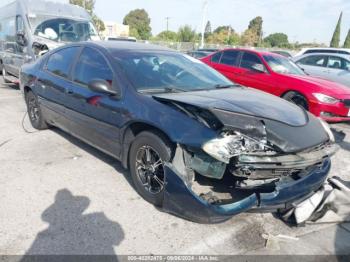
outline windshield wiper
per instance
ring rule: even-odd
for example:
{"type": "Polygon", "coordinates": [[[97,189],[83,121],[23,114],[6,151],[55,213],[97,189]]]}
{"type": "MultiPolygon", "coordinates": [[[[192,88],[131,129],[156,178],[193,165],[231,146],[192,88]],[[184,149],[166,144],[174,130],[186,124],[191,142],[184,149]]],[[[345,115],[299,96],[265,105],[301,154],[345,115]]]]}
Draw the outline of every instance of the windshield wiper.
{"type": "Polygon", "coordinates": [[[213,86],[217,89],[224,89],[233,87],[238,86],[240,85],[234,84],[222,85],[218,84],[218,85],[213,86]]]}
{"type": "Polygon", "coordinates": [[[188,91],[180,88],[170,87],[161,87],[163,88],[159,88],[145,89],[139,90],[139,92],[144,93],[163,93],[161,92],[170,93],[177,93],[186,92],[188,91]]]}

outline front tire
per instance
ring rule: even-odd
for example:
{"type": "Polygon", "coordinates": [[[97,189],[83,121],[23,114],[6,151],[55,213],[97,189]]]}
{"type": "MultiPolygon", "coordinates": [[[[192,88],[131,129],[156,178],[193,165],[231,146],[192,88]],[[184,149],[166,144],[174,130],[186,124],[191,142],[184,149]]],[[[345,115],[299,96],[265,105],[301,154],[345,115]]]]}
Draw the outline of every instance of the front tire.
{"type": "Polygon", "coordinates": [[[5,69],[3,65],[2,66],[2,71],[3,83],[8,84],[12,83],[6,79],[8,78],[6,78],[7,74],[5,69]]]}
{"type": "Polygon", "coordinates": [[[133,182],[139,194],[147,201],[156,206],[162,206],[164,195],[165,178],[164,169],[164,163],[171,160],[173,153],[172,146],[168,139],[165,138],[161,133],[157,132],[144,131],[137,135],[131,146],[129,156],[129,166],[133,182]]]}
{"type": "Polygon", "coordinates": [[[297,92],[291,91],[282,96],[282,98],[290,102],[295,104],[300,107],[306,110],[307,112],[309,109],[309,107],[307,99],[301,94],[297,92]]]}
{"type": "Polygon", "coordinates": [[[41,108],[36,95],[31,91],[27,92],[26,97],[27,110],[30,121],[33,128],[40,130],[44,130],[48,128],[48,126],[43,116],[41,108]]]}

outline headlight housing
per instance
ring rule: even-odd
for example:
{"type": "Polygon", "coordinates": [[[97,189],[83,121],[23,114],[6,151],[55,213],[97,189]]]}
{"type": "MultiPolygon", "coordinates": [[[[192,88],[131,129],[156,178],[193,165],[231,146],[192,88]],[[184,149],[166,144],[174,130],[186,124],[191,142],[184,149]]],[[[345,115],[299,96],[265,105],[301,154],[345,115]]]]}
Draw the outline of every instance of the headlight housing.
{"type": "Polygon", "coordinates": [[[266,140],[258,141],[254,139],[244,135],[237,132],[233,134],[225,134],[218,138],[210,140],[203,145],[202,148],[207,154],[218,160],[227,164],[230,162],[230,159],[243,153],[247,153],[262,152],[266,150],[274,150],[268,146],[266,140]]]}
{"type": "Polygon", "coordinates": [[[320,118],[321,119],[319,119],[323,127],[328,135],[330,139],[330,141],[335,142],[335,138],[333,132],[331,130],[330,126],[325,121],[320,118]]]}
{"type": "Polygon", "coordinates": [[[340,101],[340,100],[330,96],[322,94],[323,93],[314,93],[313,96],[319,101],[323,103],[330,104],[335,104],[340,101]]]}

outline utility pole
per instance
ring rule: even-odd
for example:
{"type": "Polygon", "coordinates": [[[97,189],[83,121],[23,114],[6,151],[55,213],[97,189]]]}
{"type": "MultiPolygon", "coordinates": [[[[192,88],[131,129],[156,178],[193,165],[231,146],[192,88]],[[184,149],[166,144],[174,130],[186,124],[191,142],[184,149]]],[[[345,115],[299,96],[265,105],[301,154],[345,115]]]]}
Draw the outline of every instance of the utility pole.
{"type": "Polygon", "coordinates": [[[202,17],[202,32],[201,37],[202,35],[201,42],[201,48],[204,48],[204,38],[206,22],[206,18],[208,6],[208,0],[204,0],[203,6],[202,17]]]}
{"type": "Polygon", "coordinates": [[[168,34],[169,30],[169,23],[170,17],[166,17],[165,20],[166,18],[166,31],[168,34]]]}

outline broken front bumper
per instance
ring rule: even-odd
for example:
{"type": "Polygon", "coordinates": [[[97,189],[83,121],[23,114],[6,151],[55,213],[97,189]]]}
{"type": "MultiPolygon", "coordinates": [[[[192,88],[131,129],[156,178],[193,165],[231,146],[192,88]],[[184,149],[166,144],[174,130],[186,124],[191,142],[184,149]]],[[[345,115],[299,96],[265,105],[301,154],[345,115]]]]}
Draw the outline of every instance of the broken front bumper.
{"type": "Polygon", "coordinates": [[[320,188],[326,179],[331,166],[331,160],[328,158],[323,161],[322,165],[316,167],[306,175],[299,179],[291,182],[277,182],[274,192],[270,193],[253,193],[249,196],[239,201],[230,204],[220,205],[209,203],[194,193],[186,184],[176,169],[170,164],[165,165],[165,171],[166,181],[163,205],[164,212],[165,211],[192,221],[200,223],[217,223],[222,222],[230,218],[234,215],[253,209],[260,209],[283,208],[290,204],[301,200],[320,188]]]}

